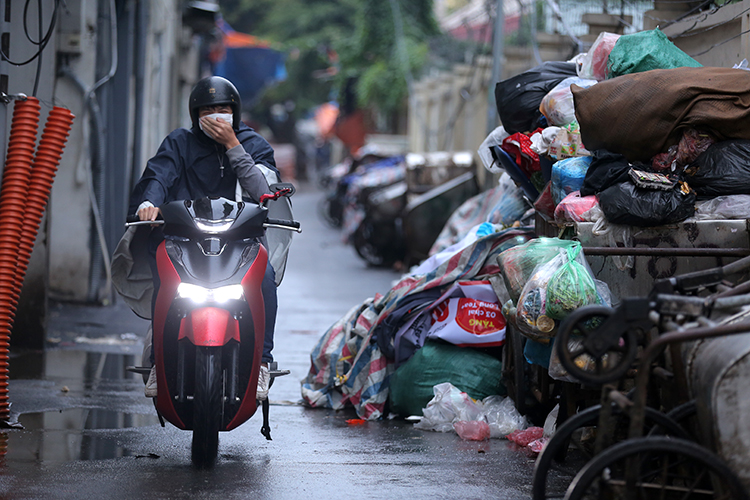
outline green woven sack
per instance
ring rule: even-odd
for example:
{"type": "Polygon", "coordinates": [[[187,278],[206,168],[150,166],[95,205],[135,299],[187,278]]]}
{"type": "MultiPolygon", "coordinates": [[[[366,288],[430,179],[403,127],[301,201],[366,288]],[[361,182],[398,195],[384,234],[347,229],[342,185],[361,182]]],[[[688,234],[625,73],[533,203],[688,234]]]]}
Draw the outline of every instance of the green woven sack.
{"type": "Polygon", "coordinates": [[[476,349],[455,346],[451,344],[435,341],[427,341],[406,363],[402,365],[390,376],[389,389],[390,411],[404,417],[412,415],[422,415],[422,410],[434,396],[433,386],[445,382],[449,382],[475,399],[481,400],[490,395],[506,395],[507,391],[502,382],[502,363],[497,358],[476,349]]]}
{"type": "Polygon", "coordinates": [[[669,69],[683,67],[701,67],[703,66],[676,46],[658,29],[621,36],[617,41],[609,56],[607,66],[607,78],[614,78],[622,75],[647,71],[655,69],[669,69]]]}

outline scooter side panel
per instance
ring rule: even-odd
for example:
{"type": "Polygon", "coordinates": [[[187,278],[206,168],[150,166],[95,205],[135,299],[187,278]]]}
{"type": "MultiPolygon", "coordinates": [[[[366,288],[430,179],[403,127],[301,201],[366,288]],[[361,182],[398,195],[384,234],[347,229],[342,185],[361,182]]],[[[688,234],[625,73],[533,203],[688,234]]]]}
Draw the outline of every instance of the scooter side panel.
{"type": "Polygon", "coordinates": [[[255,340],[252,369],[249,382],[240,407],[234,418],[230,421],[225,430],[232,430],[250,418],[255,412],[257,408],[256,393],[257,383],[262,355],[265,330],[265,314],[263,297],[261,293],[261,286],[268,262],[268,255],[264,246],[260,245],[258,255],[246,273],[241,282],[246,300],[249,306],[253,320],[255,340]]]}
{"type": "Polygon", "coordinates": [[[236,319],[231,316],[229,311],[225,309],[214,307],[205,307],[192,310],[188,316],[181,324],[178,339],[188,338],[193,345],[198,346],[204,346],[208,347],[225,345],[228,341],[233,339],[240,343],[239,325],[236,319]]]}
{"type": "Polygon", "coordinates": [[[155,363],[157,367],[157,387],[164,388],[157,393],[157,409],[164,418],[180,429],[186,429],[185,425],[178,415],[174,407],[169,394],[166,374],[164,370],[165,365],[164,358],[164,330],[168,312],[178,286],[181,280],[166,251],[165,242],[160,242],[156,252],[156,259],[160,282],[160,286],[155,305],[153,326],[154,330],[153,340],[154,346],[155,363]]]}

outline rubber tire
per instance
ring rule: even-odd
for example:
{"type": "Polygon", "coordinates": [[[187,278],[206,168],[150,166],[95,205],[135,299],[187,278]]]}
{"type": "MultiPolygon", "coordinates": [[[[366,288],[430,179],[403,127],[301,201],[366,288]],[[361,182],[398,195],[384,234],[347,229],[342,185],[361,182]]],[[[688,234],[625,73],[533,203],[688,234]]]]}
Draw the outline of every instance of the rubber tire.
{"type": "Polygon", "coordinates": [[[376,267],[388,267],[391,263],[386,260],[379,249],[376,248],[370,241],[372,229],[371,225],[368,221],[363,220],[356,230],[353,236],[353,245],[358,256],[366,262],[369,266],[376,267]]]}
{"type": "Polygon", "coordinates": [[[214,464],[218,455],[219,431],[221,426],[222,410],[222,379],[221,356],[220,348],[214,347],[196,347],[195,378],[195,386],[193,404],[193,435],[191,453],[192,462],[195,467],[201,469],[210,469],[214,464]]]}
{"type": "MultiPolygon", "coordinates": [[[[538,456],[535,464],[532,481],[532,500],[544,500],[549,498],[546,491],[548,475],[553,461],[564,462],[571,435],[580,428],[594,426],[598,424],[601,405],[594,405],[570,417],[564,422],[560,426],[552,436],[538,456]]],[[[671,420],[668,415],[646,406],[645,411],[647,421],[667,434],[683,438],[687,437],[683,428],[677,423],[671,420]]]]}
{"type": "MultiPolygon", "coordinates": [[[[566,493],[565,500],[577,500],[586,498],[587,490],[596,479],[601,476],[605,469],[609,469],[615,462],[644,453],[672,453],[687,457],[696,463],[702,465],[701,469],[708,469],[717,474],[720,483],[728,487],[731,500],[747,500],[748,496],[738,478],[724,462],[707,449],[691,441],[667,437],[644,437],[624,441],[605,450],[591,460],[581,469],[573,480],[566,493]]],[[[679,498],[691,498],[686,495],[679,498]]],[[[701,498],[706,498],[704,494],[701,498]]]]}

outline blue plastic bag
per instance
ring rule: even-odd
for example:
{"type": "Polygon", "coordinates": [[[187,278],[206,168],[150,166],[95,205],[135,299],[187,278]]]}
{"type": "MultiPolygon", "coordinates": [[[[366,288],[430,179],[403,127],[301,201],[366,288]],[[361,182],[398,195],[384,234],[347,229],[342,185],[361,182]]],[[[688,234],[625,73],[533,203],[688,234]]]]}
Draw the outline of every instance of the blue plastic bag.
{"type": "Polygon", "coordinates": [[[582,157],[574,157],[558,161],[552,166],[551,181],[552,183],[551,188],[553,200],[556,206],[569,194],[575,191],[579,191],[583,184],[584,179],[592,160],[592,156],[586,156],[582,157]]]}

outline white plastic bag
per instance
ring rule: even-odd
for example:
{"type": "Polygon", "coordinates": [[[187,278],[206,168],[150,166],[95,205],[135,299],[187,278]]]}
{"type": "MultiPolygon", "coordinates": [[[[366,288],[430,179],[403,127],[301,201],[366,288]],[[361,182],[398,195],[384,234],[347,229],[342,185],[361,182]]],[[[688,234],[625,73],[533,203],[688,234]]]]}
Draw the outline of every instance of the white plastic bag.
{"type": "Polygon", "coordinates": [[[489,396],[481,401],[475,400],[448,382],[434,386],[433,391],[435,396],[423,410],[423,419],[414,426],[418,429],[441,432],[455,431],[454,424],[458,422],[486,422],[489,426],[491,438],[503,438],[514,431],[525,429],[528,425],[525,417],[519,413],[511,399],[498,396],[489,396]]]}
{"type": "Polygon", "coordinates": [[[503,126],[499,126],[490,133],[481,144],[478,149],[478,153],[486,169],[492,173],[499,174],[506,171],[494,162],[490,149],[491,146],[499,146],[502,144],[503,140],[510,136],[505,130],[503,126]]]}
{"type": "Polygon", "coordinates": [[[454,430],[453,423],[459,421],[483,420],[483,412],[482,403],[474,399],[451,384],[447,382],[433,386],[434,397],[423,410],[423,419],[415,425],[415,428],[440,432],[449,432],[454,430]]]}

